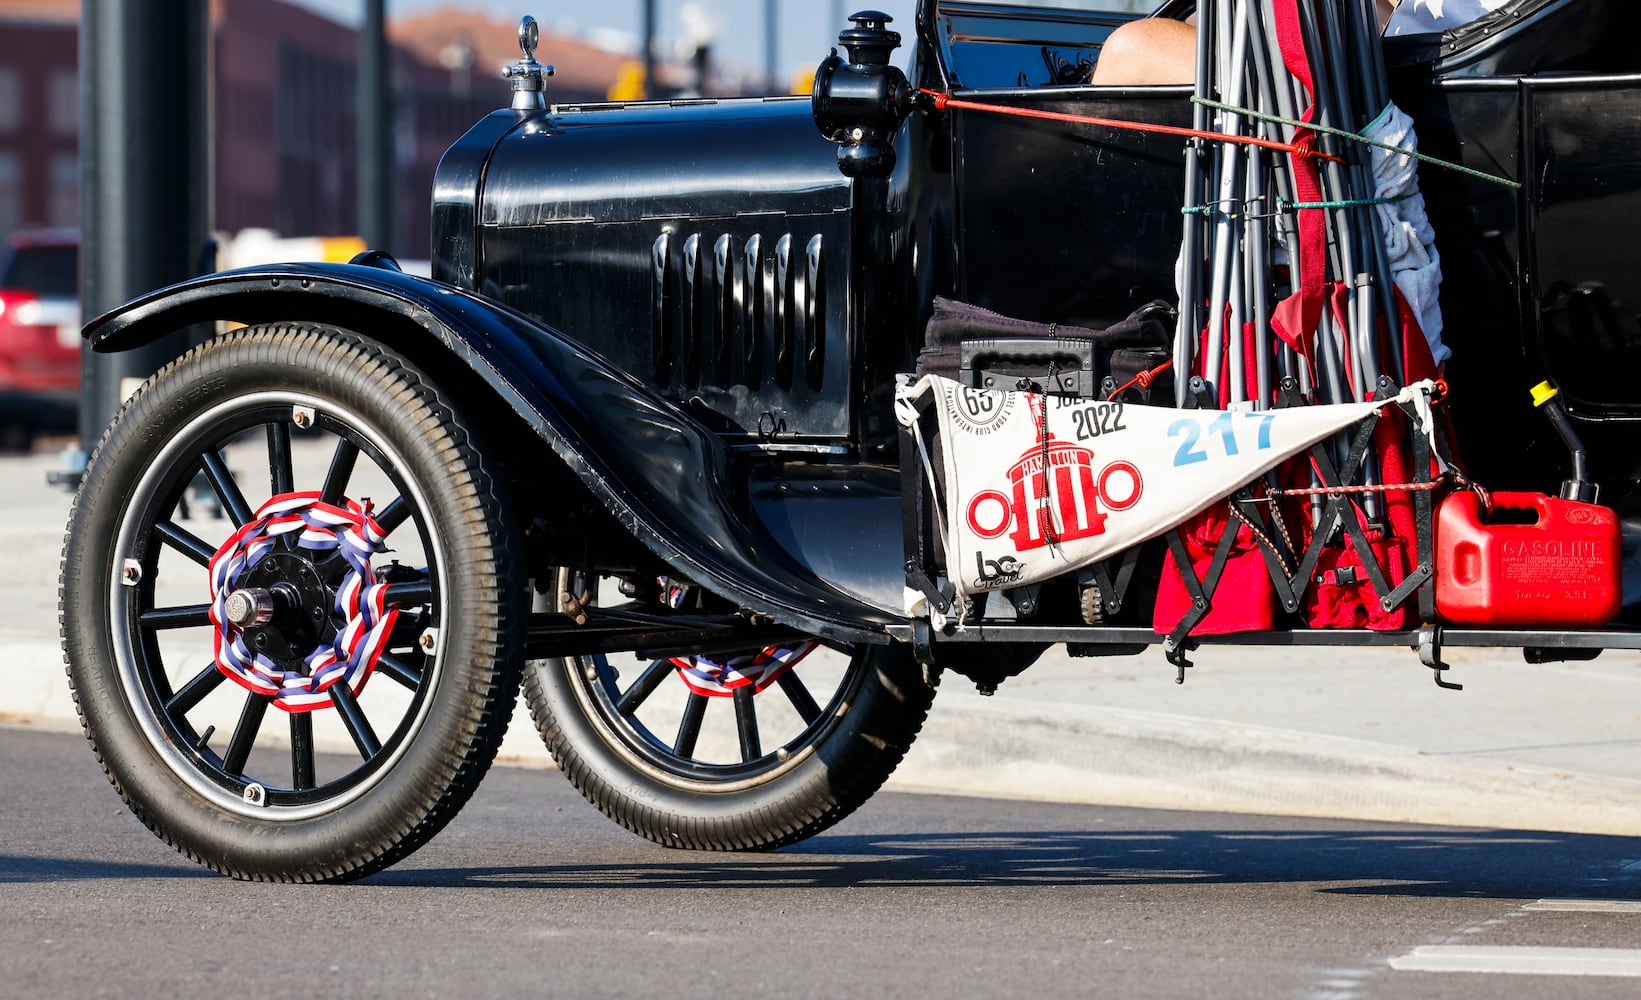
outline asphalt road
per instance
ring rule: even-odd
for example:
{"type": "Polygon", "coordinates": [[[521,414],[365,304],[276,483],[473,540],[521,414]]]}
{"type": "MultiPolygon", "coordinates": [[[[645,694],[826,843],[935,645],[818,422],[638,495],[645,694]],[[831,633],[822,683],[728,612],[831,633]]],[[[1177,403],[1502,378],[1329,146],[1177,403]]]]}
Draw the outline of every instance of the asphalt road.
{"type": "Polygon", "coordinates": [[[1411,971],[1428,965],[1552,962],[1550,968],[1641,972],[1641,843],[1627,838],[1112,808],[886,793],[825,835],[791,849],[754,856],[665,851],[632,837],[586,805],[556,772],[498,767],[452,827],[406,863],[351,887],[293,887],[239,883],[202,871],[175,854],[127,813],[79,737],[0,727],[0,997],[413,996],[1180,997],[1635,997],[1641,978],[1411,971]]]}

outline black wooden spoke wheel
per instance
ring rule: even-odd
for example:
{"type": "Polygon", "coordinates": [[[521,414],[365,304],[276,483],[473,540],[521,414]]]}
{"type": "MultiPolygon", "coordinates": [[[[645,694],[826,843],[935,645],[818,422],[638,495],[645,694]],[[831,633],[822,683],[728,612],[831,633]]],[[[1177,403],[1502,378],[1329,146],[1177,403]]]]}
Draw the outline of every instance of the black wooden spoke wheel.
{"type": "MultiPolygon", "coordinates": [[[[598,808],[637,834],[667,846],[707,850],[753,850],[780,847],[819,833],[849,814],[876,791],[900,762],[927,715],[934,691],[903,647],[865,645],[833,648],[810,640],[778,647],[692,657],[593,656],[534,661],[525,665],[524,690],[535,722],[550,752],[574,785],[598,808]]],[[[615,590],[612,580],[593,588],[580,574],[562,573],[556,594],[605,603],[615,590]]]]}
{"type": "Polygon", "coordinates": [[[362,338],[335,329],[282,325],[241,330],[195,349],[157,375],[129,402],[99,444],[75,501],[64,558],[60,600],[69,677],[88,737],[127,804],[156,834],[204,865],[236,877],[288,881],[338,881],[360,877],[401,859],[436,833],[470,795],[495,755],[514,700],[524,611],[510,558],[512,529],[479,445],[430,382],[408,364],[362,338]]]}

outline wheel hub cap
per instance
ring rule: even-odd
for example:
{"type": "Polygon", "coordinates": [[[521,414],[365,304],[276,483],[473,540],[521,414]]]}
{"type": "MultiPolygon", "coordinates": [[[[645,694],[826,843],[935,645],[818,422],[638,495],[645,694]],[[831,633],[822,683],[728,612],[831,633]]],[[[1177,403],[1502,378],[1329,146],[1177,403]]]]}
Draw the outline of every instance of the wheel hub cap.
{"type": "Polygon", "coordinates": [[[327,689],[341,682],[357,693],[368,679],[388,641],[399,611],[386,606],[387,585],[377,582],[369,558],[385,549],[384,533],[367,509],[349,500],[345,507],[322,503],[314,493],[280,495],[271,499],[215,553],[209,564],[214,656],[219,670],[244,688],[271,697],[275,706],[289,712],[309,711],[332,704],[327,689]],[[318,564],[339,554],[346,568],[334,589],[325,583],[318,564]]]}

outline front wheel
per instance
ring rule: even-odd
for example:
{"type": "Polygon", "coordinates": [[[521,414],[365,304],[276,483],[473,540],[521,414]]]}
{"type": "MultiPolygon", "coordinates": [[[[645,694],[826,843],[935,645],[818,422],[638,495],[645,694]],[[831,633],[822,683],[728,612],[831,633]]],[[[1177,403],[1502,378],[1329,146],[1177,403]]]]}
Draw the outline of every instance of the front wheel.
{"type": "MultiPolygon", "coordinates": [[[[934,690],[903,645],[830,647],[808,640],[731,654],[644,656],[586,656],[528,662],[523,688],[533,717],[549,750],[571,782],[598,808],[633,832],[665,846],[704,850],[753,850],[780,847],[816,835],[848,815],[876,791],[898,764],[924,723],[934,690]]],[[[579,601],[614,595],[614,580],[595,588],[567,571],[559,577],[557,595],[579,601]]],[[[676,602],[680,590],[664,581],[662,591],[676,602]]]]}
{"type": "Polygon", "coordinates": [[[259,880],[340,882],[384,868],[433,836],[469,796],[496,753],[515,695],[525,589],[514,585],[512,527],[481,448],[445,399],[413,367],[363,338],[329,328],[280,325],[241,330],[198,347],[160,373],[128,404],[99,445],[77,494],[64,556],[60,601],[69,677],[87,734],[109,777],[136,815],[181,852],[222,873],[259,880]]]}

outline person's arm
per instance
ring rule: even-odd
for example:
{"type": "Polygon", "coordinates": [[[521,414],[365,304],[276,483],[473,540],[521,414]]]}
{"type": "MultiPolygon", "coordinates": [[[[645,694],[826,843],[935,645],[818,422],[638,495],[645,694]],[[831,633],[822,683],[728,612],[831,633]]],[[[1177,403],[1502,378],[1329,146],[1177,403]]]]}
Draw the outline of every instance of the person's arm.
{"type": "Polygon", "coordinates": [[[1395,7],[1398,0],[1375,0],[1377,11],[1379,27],[1382,33],[1395,7]]]}

